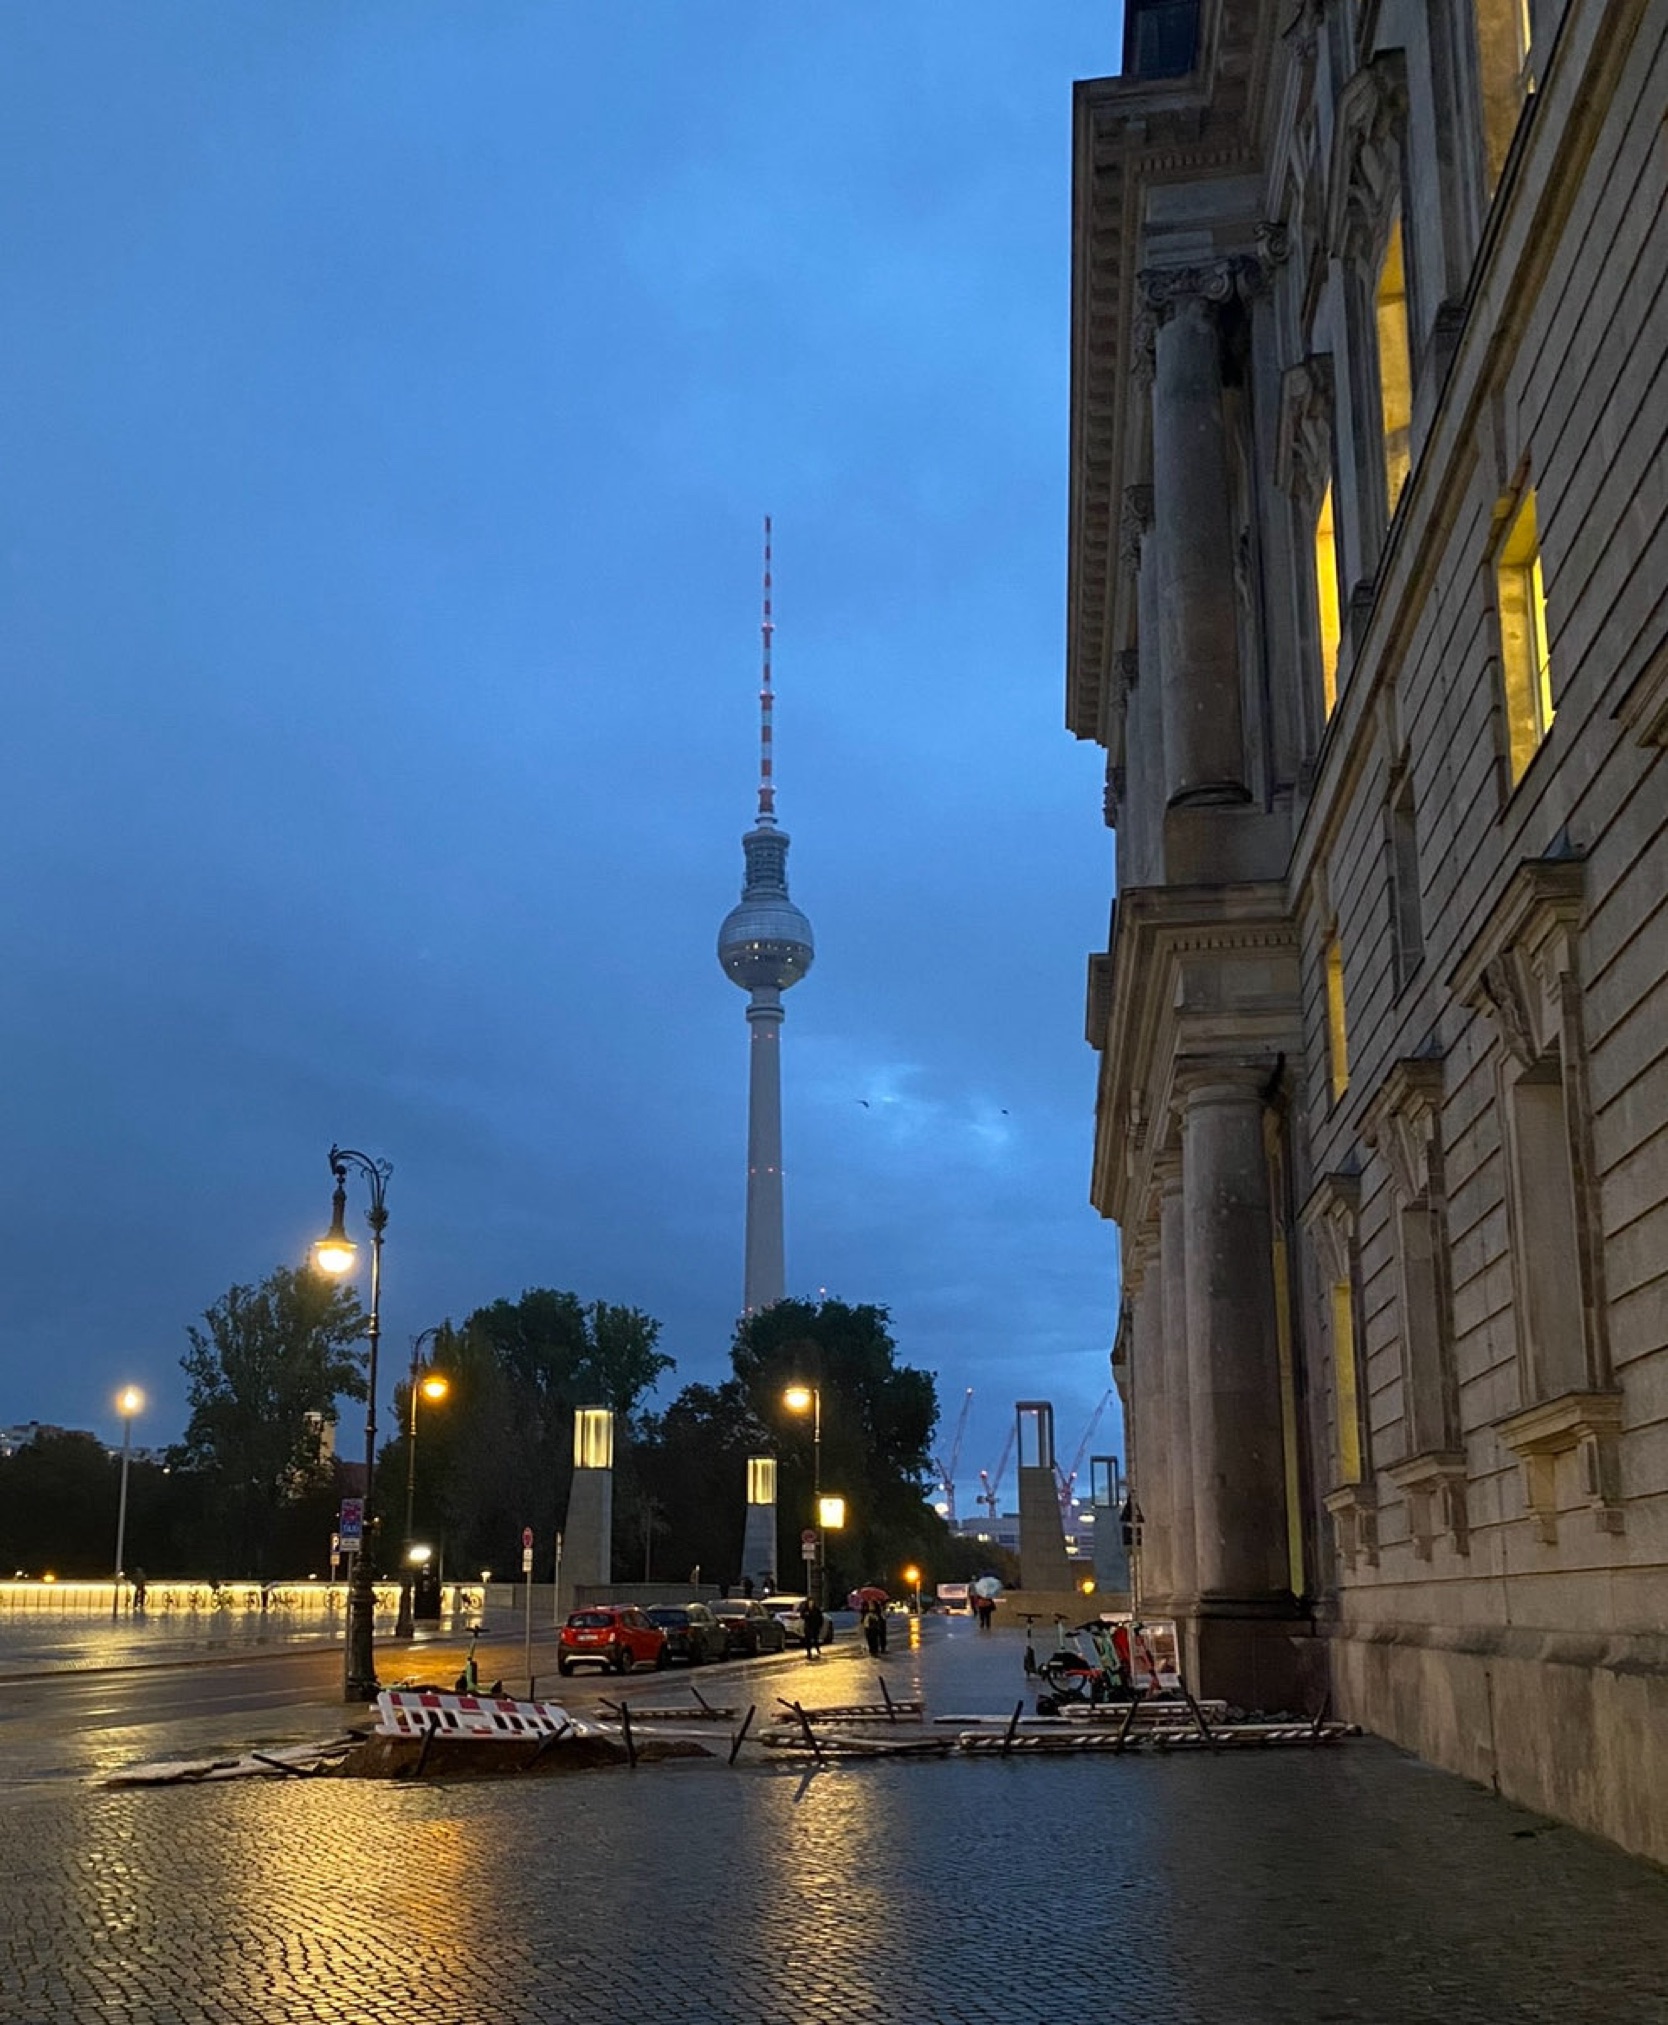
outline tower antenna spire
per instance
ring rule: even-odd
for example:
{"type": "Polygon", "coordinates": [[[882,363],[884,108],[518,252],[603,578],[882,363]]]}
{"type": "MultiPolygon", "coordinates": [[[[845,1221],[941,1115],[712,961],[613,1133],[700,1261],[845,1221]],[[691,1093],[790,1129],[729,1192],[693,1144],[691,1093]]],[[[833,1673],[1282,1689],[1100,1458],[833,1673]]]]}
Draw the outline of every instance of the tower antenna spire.
{"type": "Polygon", "coordinates": [[[761,825],[775,825],[775,793],[773,777],[773,722],[772,643],[774,627],[772,613],[772,517],[766,514],[764,524],[761,642],[762,646],[759,807],[758,820],[761,825]]]}

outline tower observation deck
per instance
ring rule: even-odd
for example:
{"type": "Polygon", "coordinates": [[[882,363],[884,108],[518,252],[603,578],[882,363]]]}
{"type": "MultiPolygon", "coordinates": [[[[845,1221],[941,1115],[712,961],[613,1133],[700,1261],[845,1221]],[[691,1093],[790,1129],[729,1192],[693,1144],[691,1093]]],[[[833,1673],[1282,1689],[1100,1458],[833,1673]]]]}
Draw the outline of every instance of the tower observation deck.
{"type": "Polygon", "coordinates": [[[785,1270],[781,1124],[780,1037],[784,1014],[781,994],[807,974],[815,953],[810,922],[789,897],[786,862],[789,839],[776,822],[772,742],[772,674],[771,523],[767,516],[765,530],[761,705],[761,758],[757,821],[742,839],[746,872],[740,901],[725,918],[718,935],[717,955],[726,975],[749,995],[746,1013],[750,1039],[748,1167],[743,1310],[750,1315],[785,1297],[785,1270]]]}

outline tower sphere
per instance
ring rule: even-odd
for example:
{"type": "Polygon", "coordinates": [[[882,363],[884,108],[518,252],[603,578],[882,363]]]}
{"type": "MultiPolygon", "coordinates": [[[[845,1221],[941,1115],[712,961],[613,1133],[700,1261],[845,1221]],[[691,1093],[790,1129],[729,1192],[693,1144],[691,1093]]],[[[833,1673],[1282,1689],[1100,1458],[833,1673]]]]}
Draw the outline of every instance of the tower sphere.
{"type": "Polygon", "coordinates": [[[815,955],[810,921],[788,896],[785,865],[788,836],[775,829],[758,828],[742,839],[748,869],[741,899],[720,925],[717,948],[720,963],[733,983],[744,989],[786,989],[799,981],[810,969],[815,955]]]}

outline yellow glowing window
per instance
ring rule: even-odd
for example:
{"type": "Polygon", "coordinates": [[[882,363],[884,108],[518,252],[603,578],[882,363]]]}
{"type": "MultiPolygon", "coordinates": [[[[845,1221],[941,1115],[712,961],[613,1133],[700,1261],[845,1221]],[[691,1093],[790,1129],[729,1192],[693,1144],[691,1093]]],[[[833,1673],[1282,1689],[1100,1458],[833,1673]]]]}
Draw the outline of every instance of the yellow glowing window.
{"type": "Polygon", "coordinates": [[[1336,1406],[1336,1428],[1339,1481],[1345,1484],[1359,1483],[1363,1475],[1359,1399],[1352,1290],[1348,1282],[1335,1282],[1331,1289],[1331,1310],[1336,1406]]]}
{"type": "Polygon", "coordinates": [[[1327,943],[1325,957],[1325,975],[1328,1034],[1328,1056],[1331,1094],[1334,1102],[1344,1095],[1349,1085],[1348,1044],[1343,963],[1339,941],[1334,935],[1327,943]]]}
{"type": "Polygon", "coordinates": [[[777,1495],[777,1460],[772,1457],[755,1457],[747,1459],[747,1502],[751,1505],[774,1505],[777,1495]]]}
{"type": "Polygon", "coordinates": [[[1502,546],[1496,570],[1503,695],[1506,715],[1508,757],[1512,786],[1517,784],[1550,729],[1555,713],[1552,698],[1548,624],[1533,490],[1524,494],[1502,546]]]}
{"type": "Polygon", "coordinates": [[[1341,637],[1341,610],[1339,594],[1332,486],[1329,481],[1322,499],[1315,528],[1314,559],[1317,617],[1325,714],[1330,717],[1337,700],[1337,663],[1341,637]]]}
{"type": "Polygon", "coordinates": [[[1388,509],[1393,515],[1411,466],[1412,381],[1407,296],[1400,216],[1393,220],[1376,290],[1376,312],[1383,440],[1388,509]]]}
{"type": "Polygon", "coordinates": [[[612,1465],[613,1414],[610,1410],[599,1408],[580,1408],[575,1413],[574,1463],[576,1468],[597,1469],[610,1469],[612,1465]]]}

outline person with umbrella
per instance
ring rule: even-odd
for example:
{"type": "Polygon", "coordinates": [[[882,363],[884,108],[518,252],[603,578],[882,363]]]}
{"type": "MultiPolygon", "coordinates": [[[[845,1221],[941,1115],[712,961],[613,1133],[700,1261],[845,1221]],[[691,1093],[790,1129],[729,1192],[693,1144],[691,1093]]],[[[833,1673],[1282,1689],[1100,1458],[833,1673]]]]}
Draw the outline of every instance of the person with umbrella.
{"type": "Polygon", "coordinates": [[[861,1625],[870,1656],[879,1656],[886,1651],[887,1629],[885,1616],[886,1590],[870,1584],[858,1590],[855,1595],[861,1614],[861,1625]]]}

